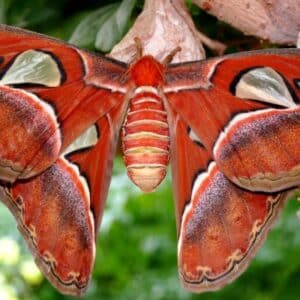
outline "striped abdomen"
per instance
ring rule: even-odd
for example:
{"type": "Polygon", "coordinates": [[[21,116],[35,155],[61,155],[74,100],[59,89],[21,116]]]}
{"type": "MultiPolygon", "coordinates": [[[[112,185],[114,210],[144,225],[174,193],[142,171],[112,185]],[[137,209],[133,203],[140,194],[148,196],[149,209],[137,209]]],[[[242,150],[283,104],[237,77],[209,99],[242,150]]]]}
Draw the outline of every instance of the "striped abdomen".
{"type": "Polygon", "coordinates": [[[140,86],[135,90],[134,95],[130,102],[126,118],[124,122],[122,133],[122,144],[125,164],[127,168],[128,175],[132,181],[144,191],[149,192],[153,191],[165,177],[167,167],[169,159],[169,146],[170,142],[167,116],[162,99],[159,95],[156,88],[149,86],[140,86]]]}

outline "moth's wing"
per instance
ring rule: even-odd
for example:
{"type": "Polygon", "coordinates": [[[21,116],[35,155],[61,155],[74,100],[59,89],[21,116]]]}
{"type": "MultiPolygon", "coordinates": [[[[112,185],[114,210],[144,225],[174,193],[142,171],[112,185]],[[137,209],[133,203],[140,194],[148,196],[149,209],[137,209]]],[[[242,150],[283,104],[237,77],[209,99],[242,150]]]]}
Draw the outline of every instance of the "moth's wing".
{"type": "Polygon", "coordinates": [[[119,62],[78,49],[71,45],[42,35],[0,24],[0,180],[13,182],[18,178],[28,178],[43,171],[56,160],[61,152],[92,124],[114,107],[121,104],[128,89],[126,78],[127,66],[119,62]]]}
{"type": "Polygon", "coordinates": [[[170,105],[188,124],[204,146],[208,149],[220,170],[233,182],[249,190],[270,192],[279,191],[298,185],[300,180],[300,109],[299,105],[300,89],[300,49],[283,49],[279,50],[257,51],[197,62],[170,66],[166,72],[166,82],[164,89],[170,105]]]}
{"type": "Polygon", "coordinates": [[[54,164],[41,174],[25,181],[19,181],[10,189],[1,188],[1,199],[11,211],[18,223],[18,228],[32,253],[38,266],[51,283],[62,293],[80,296],[85,292],[93,267],[95,255],[95,230],[94,219],[90,209],[90,197],[85,179],[79,173],[76,167],[63,158],[59,158],[54,164]]]}
{"type": "Polygon", "coordinates": [[[69,153],[65,158],[61,156],[54,164],[38,176],[22,181],[18,181],[9,189],[1,188],[2,200],[12,212],[18,223],[18,227],[35,258],[37,264],[48,279],[60,292],[73,295],[81,295],[86,291],[93,267],[95,255],[95,236],[100,223],[110,181],[113,156],[118,138],[118,134],[123,115],[123,107],[113,109],[103,117],[92,127],[79,138],[82,148],[74,145],[67,149],[69,153]]]}
{"type": "Polygon", "coordinates": [[[219,289],[233,280],[243,272],[264,241],[271,226],[277,218],[287,194],[268,194],[248,191],[240,188],[228,180],[218,168],[208,152],[191,131],[187,124],[176,112],[172,117],[171,141],[173,189],[175,196],[178,236],[178,258],[179,276],[184,287],[195,292],[201,292],[219,289]]]}
{"type": "MultiPolygon", "coordinates": [[[[113,163],[120,131],[126,111],[127,102],[123,102],[120,106],[116,107],[110,111],[95,124],[98,135],[97,142],[93,147],[89,147],[85,149],[72,151],[69,147],[67,150],[71,153],[66,157],[73,163],[79,166],[81,172],[86,178],[89,188],[91,191],[91,208],[95,222],[95,231],[97,232],[101,222],[104,207],[110,183],[113,163]]],[[[84,134],[82,137],[85,138],[84,134]]]]}

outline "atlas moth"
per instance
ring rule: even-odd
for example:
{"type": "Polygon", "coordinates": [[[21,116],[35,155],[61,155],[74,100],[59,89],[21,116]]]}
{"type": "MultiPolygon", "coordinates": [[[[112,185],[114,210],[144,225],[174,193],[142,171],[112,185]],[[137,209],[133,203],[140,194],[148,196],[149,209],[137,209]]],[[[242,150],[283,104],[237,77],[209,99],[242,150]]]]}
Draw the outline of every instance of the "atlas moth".
{"type": "Polygon", "coordinates": [[[0,35],[1,78],[0,84],[0,171],[2,200],[15,216],[19,228],[40,268],[52,284],[62,293],[80,295],[86,291],[93,267],[95,255],[95,237],[99,228],[110,181],[113,158],[119,134],[122,140],[125,164],[130,178],[144,191],[153,191],[165,177],[167,164],[171,161],[178,236],[178,258],[179,276],[184,287],[195,292],[215,290],[234,280],[246,267],[261,245],[290,191],[298,185],[300,180],[300,49],[276,49],[247,52],[204,60],[177,64],[167,63],[175,52],[162,63],[147,55],[138,57],[131,65],[79,49],[69,44],[38,34],[1,24],[0,35]],[[79,137],[82,146],[76,145],[79,137]]]}

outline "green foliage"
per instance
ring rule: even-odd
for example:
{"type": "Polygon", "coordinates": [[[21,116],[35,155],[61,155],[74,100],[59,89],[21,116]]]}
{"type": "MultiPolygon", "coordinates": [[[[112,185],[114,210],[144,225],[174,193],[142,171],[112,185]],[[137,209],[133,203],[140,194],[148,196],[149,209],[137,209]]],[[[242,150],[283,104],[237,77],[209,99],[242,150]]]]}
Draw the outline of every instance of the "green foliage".
{"type": "Polygon", "coordinates": [[[118,4],[110,4],[112,5],[107,5],[87,15],[79,24],[76,28],[71,37],[69,41],[74,44],[78,45],[78,46],[92,49],[95,48],[95,43],[97,35],[100,29],[115,12],[118,8],[118,4]]]}
{"type": "Polygon", "coordinates": [[[135,3],[135,0],[124,0],[120,3],[110,4],[102,7],[86,16],[79,24],[70,38],[70,42],[79,46],[93,49],[94,48],[103,52],[109,52],[112,48],[122,37],[127,28],[129,19],[135,3]]]}
{"type": "Polygon", "coordinates": [[[119,41],[120,41],[123,35],[127,28],[128,21],[130,17],[132,9],[133,9],[135,2],[134,0],[123,0],[119,7],[111,14],[107,20],[99,29],[97,33],[95,45],[96,49],[106,52],[112,49],[113,46],[119,41]]]}
{"type": "MultiPolygon", "coordinates": [[[[299,252],[300,246],[299,221],[296,215],[298,204],[295,199],[288,201],[286,208],[267,241],[246,272],[232,284],[217,292],[197,295],[186,292],[181,287],[178,280],[176,256],[177,248],[173,201],[170,176],[156,192],[150,195],[139,192],[127,178],[122,162],[119,157],[115,162],[114,173],[106,208],[97,244],[97,257],[92,282],[87,294],[83,299],[125,300],[129,299],[144,300],[192,300],[196,299],[207,300],[232,299],[255,300],[277,300],[284,299],[291,300],[299,298],[300,257],[299,252]]],[[[80,6],[70,0],[0,0],[0,22],[24,27],[65,39],[90,49],[97,47],[103,51],[108,49],[124,35],[132,19],[141,8],[142,1],[124,1],[120,4],[110,1],[86,1],[80,6]]],[[[33,265],[33,261],[16,228],[15,221],[4,206],[0,205],[0,300],[70,299],[74,298],[61,295],[48,283],[33,265]]],[[[240,39],[243,45],[248,42],[240,34],[202,12],[193,5],[189,4],[193,16],[196,22],[202,29],[225,42],[230,44],[231,38],[240,39]]]]}
{"type": "Polygon", "coordinates": [[[23,27],[32,27],[39,24],[44,23],[52,19],[60,17],[60,10],[66,2],[65,0],[60,1],[54,0],[55,1],[39,0],[22,1],[18,0],[0,0],[0,9],[1,23],[11,24],[16,26],[23,27]]]}

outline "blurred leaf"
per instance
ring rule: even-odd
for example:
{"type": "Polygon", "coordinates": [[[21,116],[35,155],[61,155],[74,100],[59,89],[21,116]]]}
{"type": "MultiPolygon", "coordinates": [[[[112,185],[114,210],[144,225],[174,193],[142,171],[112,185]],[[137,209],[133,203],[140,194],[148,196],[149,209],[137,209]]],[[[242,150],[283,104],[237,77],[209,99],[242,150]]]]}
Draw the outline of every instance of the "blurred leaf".
{"type": "Polygon", "coordinates": [[[69,40],[69,42],[81,47],[90,48],[94,48],[94,44],[96,39],[97,33],[106,20],[118,9],[119,5],[117,4],[112,4],[110,5],[104,6],[90,14],[82,20],[76,28],[69,40]]]}
{"type": "Polygon", "coordinates": [[[69,41],[70,36],[73,34],[74,30],[78,25],[83,18],[86,17],[88,13],[84,12],[79,12],[65,19],[60,21],[59,24],[62,26],[55,26],[48,28],[44,30],[44,33],[50,36],[52,36],[62,40],[69,41]]]}
{"type": "Polygon", "coordinates": [[[81,47],[92,49],[96,48],[101,51],[106,52],[110,50],[122,37],[126,30],[130,16],[134,7],[136,0],[124,0],[120,3],[116,3],[104,6],[97,10],[91,13],[82,20],[76,28],[71,37],[69,42],[81,47]]]}
{"type": "Polygon", "coordinates": [[[3,24],[1,23],[6,23],[6,12],[8,5],[10,1],[11,0],[0,0],[0,23],[3,24]]]}
{"type": "Polygon", "coordinates": [[[1,285],[0,288],[0,299],[5,300],[18,300],[15,289],[11,286],[5,285],[1,285]]]}
{"type": "Polygon", "coordinates": [[[8,23],[20,27],[30,27],[41,22],[44,22],[56,14],[55,6],[54,4],[50,5],[46,3],[49,1],[43,0],[32,0],[30,1],[9,1],[6,6],[7,10],[7,18],[8,23]]]}
{"type": "Polygon", "coordinates": [[[12,238],[8,237],[5,237],[0,239],[0,263],[2,264],[11,265],[15,265],[18,263],[20,256],[20,248],[18,244],[12,238]]]}
{"type": "Polygon", "coordinates": [[[23,277],[27,283],[32,285],[36,285],[40,284],[43,280],[43,276],[41,272],[36,265],[33,260],[34,259],[29,259],[23,261],[20,266],[20,272],[23,277]]]}
{"type": "Polygon", "coordinates": [[[123,0],[119,6],[114,12],[104,23],[97,33],[96,40],[95,44],[97,49],[104,52],[110,51],[115,44],[121,39],[127,28],[128,22],[136,1],[137,0],[123,0]]]}

